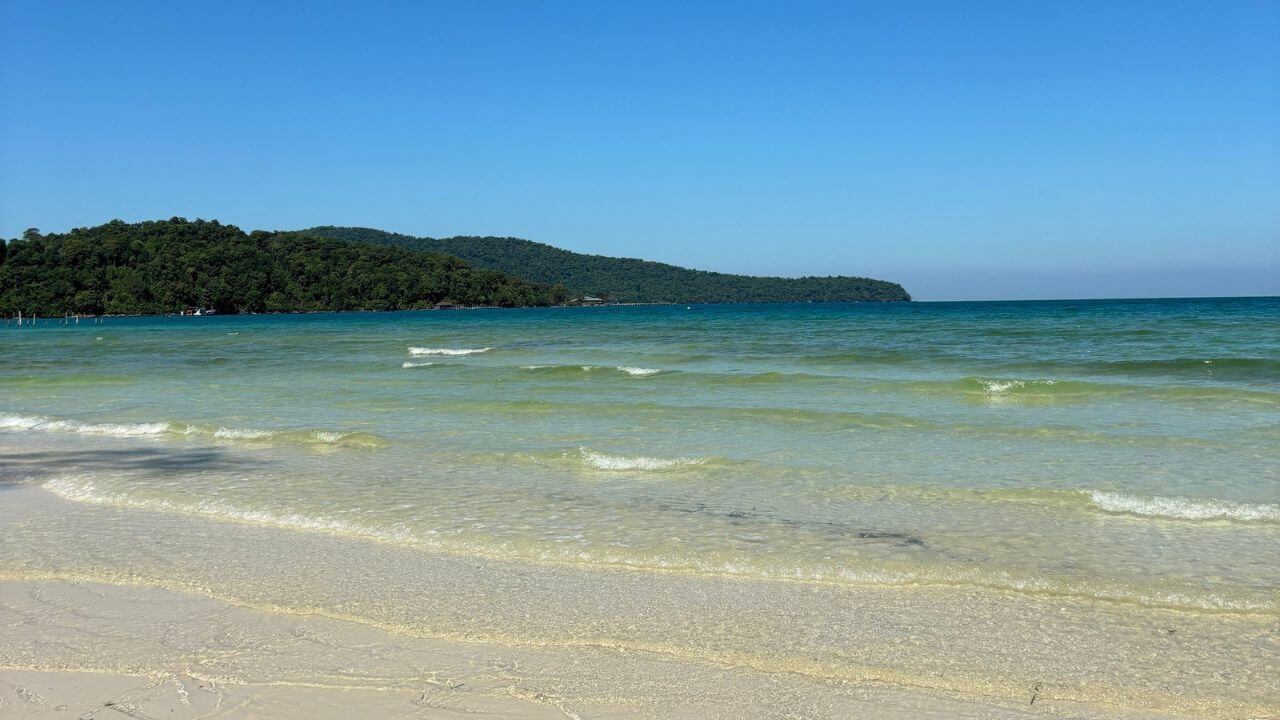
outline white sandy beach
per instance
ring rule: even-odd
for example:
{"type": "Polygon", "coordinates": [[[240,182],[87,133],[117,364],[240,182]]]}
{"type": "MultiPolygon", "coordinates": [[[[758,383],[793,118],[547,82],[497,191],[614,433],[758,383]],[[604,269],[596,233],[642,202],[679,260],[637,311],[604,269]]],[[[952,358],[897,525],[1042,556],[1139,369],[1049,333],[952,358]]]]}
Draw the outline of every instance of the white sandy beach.
{"type": "Polygon", "coordinates": [[[836,590],[817,587],[505,563],[410,552],[393,545],[67,502],[31,485],[4,489],[5,514],[0,523],[0,552],[11,558],[20,546],[32,561],[12,563],[0,581],[0,716],[7,718],[413,717],[628,718],[1224,718],[1273,716],[1276,685],[1268,670],[1233,657],[1218,639],[1232,637],[1234,649],[1275,647],[1274,625],[1264,621],[1151,610],[1135,625],[1134,614],[1052,599],[1007,599],[993,607],[981,593],[944,588],[836,590]],[[734,649],[732,626],[747,623],[767,633],[792,632],[796,648],[812,647],[813,657],[753,655],[734,649]],[[378,597],[417,598],[408,615],[381,614],[378,597]],[[1180,699],[1187,687],[1220,700],[1187,705],[1180,699]],[[510,633],[496,632],[479,618],[507,617],[510,633]],[[654,642],[653,629],[666,623],[667,642],[654,642]],[[827,643],[835,643],[844,659],[833,663],[827,643]],[[1145,671],[1154,656],[1167,675],[1145,671]],[[101,571],[114,555],[118,572],[101,571]]]}
{"type": "Polygon", "coordinates": [[[7,718],[454,718],[463,717],[564,718],[854,717],[863,718],[1062,718],[1177,717],[1181,714],[1086,707],[1044,696],[1015,701],[992,698],[951,698],[887,684],[830,683],[718,665],[681,662],[657,654],[617,652],[601,648],[519,648],[408,637],[326,617],[262,612],[211,599],[153,588],[49,580],[0,582],[0,620],[9,638],[0,657],[0,716],[7,718]]]}

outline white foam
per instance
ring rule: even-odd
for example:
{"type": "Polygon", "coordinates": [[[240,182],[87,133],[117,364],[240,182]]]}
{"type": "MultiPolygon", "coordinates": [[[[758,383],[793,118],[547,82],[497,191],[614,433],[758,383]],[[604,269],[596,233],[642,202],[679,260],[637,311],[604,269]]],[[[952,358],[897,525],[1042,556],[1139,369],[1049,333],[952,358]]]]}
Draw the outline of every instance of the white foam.
{"type": "Polygon", "coordinates": [[[483,353],[493,349],[488,347],[482,348],[469,349],[455,348],[439,348],[409,347],[409,354],[413,356],[463,356],[483,353]]]}
{"type": "Polygon", "coordinates": [[[434,362],[426,361],[404,361],[402,364],[402,368],[409,368],[426,367],[434,365],[434,362]]]}
{"type": "Polygon", "coordinates": [[[310,436],[318,442],[327,443],[339,443],[347,437],[350,433],[330,431],[313,431],[310,436]]]}
{"type": "Polygon", "coordinates": [[[252,429],[220,427],[213,432],[214,438],[227,439],[238,439],[249,440],[266,439],[271,437],[276,434],[271,431],[258,430],[252,429]]]}
{"type": "Polygon", "coordinates": [[[988,396],[1001,396],[1011,391],[1015,391],[1023,388],[1027,386],[1026,381],[1016,380],[1007,380],[979,379],[978,382],[988,396]]]}
{"type": "Polygon", "coordinates": [[[662,371],[659,369],[624,366],[619,366],[616,369],[629,375],[642,377],[656,374],[662,371]]]}
{"type": "Polygon", "coordinates": [[[1009,380],[1005,381],[999,380],[984,380],[978,380],[988,394],[997,395],[1002,394],[1010,390],[1020,388],[1025,386],[1025,382],[1016,380],[1009,380]]]}
{"type": "Polygon", "coordinates": [[[73,432],[124,437],[139,436],[149,436],[162,434],[168,432],[171,427],[166,423],[114,424],[104,424],[82,423],[74,421],[58,421],[58,424],[63,424],[73,432]]]}
{"type": "Polygon", "coordinates": [[[46,432],[58,432],[125,437],[153,437],[163,435],[212,437],[220,440],[237,441],[249,441],[280,440],[330,445],[348,443],[367,445],[376,445],[381,442],[375,437],[362,438],[360,432],[315,430],[311,431],[265,430],[249,428],[215,427],[163,422],[126,424],[122,423],[88,423],[74,420],[54,419],[38,416],[5,415],[0,417],[0,430],[46,432]]]}
{"type": "Polygon", "coordinates": [[[1011,391],[1016,391],[1028,387],[1049,386],[1057,384],[1057,380],[1038,380],[1028,381],[1012,379],[998,379],[976,378],[976,381],[988,395],[995,396],[1003,395],[1011,391]]]}
{"type": "Polygon", "coordinates": [[[644,470],[648,471],[671,469],[677,467],[701,464],[706,460],[701,458],[659,458],[639,456],[630,456],[612,455],[583,448],[579,451],[586,463],[595,469],[611,471],[644,470]]]}
{"type": "MultiPolygon", "coordinates": [[[[297,442],[331,445],[346,442],[358,437],[356,433],[345,431],[315,430],[307,431],[273,431],[239,428],[229,428],[221,427],[212,433],[215,438],[231,440],[290,440],[297,442]]],[[[360,444],[374,444],[372,440],[360,444]]]]}
{"type": "Polygon", "coordinates": [[[15,430],[32,430],[44,432],[64,432],[122,437],[152,436],[170,432],[171,426],[167,423],[141,423],[133,424],[111,423],[88,423],[71,420],[57,420],[43,417],[11,415],[0,417],[0,428],[15,430]]]}
{"type": "Polygon", "coordinates": [[[9,416],[0,416],[0,428],[7,429],[30,429],[48,420],[44,418],[25,416],[7,415],[9,416]]]}
{"type": "Polygon", "coordinates": [[[1089,492],[1090,498],[1097,507],[1106,512],[1123,513],[1142,516],[1192,520],[1221,519],[1244,521],[1280,521],[1280,505],[1257,503],[1238,503],[1224,500],[1158,496],[1148,497],[1096,490],[1089,492]]]}
{"type": "Polygon", "coordinates": [[[65,477],[48,480],[42,488],[64,499],[97,505],[103,505],[155,511],[207,515],[229,520],[294,529],[370,537],[378,540],[403,542],[410,539],[409,532],[398,529],[394,531],[372,530],[338,519],[242,508],[220,501],[204,500],[181,502],[163,498],[141,497],[100,489],[94,480],[82,477],[65,477]]]}

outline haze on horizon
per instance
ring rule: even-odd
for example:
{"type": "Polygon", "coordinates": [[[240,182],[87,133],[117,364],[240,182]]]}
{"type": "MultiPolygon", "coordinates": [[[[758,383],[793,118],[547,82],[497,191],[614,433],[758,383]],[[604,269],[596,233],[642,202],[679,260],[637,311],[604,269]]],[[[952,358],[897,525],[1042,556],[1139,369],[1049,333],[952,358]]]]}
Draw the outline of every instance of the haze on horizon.
{"type": "Polygon", "coordinates": [[[1039,4],[987,3],[586,3],[107,3],[6,0],[0,13],[0,235],[12,239],[31,226],[50,233],[118,219],[214,218],[249,229],[293,229],[328,224],[365,226],[418,235],[508,235],[584,252],[649,259],[704,269],[768,275],[863,275],[900,282],[919,300],[1280,294],[1280,4],[1268,1],[1039,4]]]}

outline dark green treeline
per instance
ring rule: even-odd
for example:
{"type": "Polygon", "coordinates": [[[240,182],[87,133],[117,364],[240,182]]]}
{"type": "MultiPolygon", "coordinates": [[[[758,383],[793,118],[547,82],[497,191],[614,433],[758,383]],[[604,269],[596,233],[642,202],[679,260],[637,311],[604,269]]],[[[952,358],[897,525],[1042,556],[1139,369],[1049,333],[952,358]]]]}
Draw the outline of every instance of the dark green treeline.
{"type": "Polygon", "coordinates": [[[0,248],[0,315],[33,314],[56,316],[67,314],[158,314],[178,312],[188,308],[212,308],[223,313],[409,309],[441,304],[515,306],[550,305],[569,299],[563,287],[528,282],[498,271],[472,268],[463,260],[437,253],[322,238],[294,232],[245,232],[234,226],[212,221],[175,219],[132,224],[116,221],[63,234],[42,234],[34,230],[0,248]]]}
{"type": "Polygon", "coordinates": [[[620,302],[655,302],[682,303],[882,301],[907,301],[911,296],[897,283],[862,277],[838,276],[793,278],[748,276],[690,269],[651,261],[577,253],[518,238],[482,237],[424,238],[366,228],[323,226],[303,232],[338,239],[437,252],[460,257],[475,266],[510,273],[535,282],[560,283],[576,294],[594,295],[620,302]]]}

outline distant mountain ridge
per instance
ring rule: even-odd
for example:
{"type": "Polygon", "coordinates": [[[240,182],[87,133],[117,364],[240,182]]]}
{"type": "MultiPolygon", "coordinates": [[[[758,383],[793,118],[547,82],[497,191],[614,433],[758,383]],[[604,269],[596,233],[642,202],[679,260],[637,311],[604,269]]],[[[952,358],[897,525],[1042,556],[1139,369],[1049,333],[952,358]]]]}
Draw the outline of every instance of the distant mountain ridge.
{"type": "Polygon", "coordinates": [[[578,295],[592,295],[619,302],[820,302],[843,301],[910,301],[910,294],[898,283],[861,277],[838,276],[793,278],[748,276],[690,269],[652,261],[578,253],[519,238],[461,236],[446,238],[417,237],[368,228],[321,226],[298,231],[306,235],[439,253],[459,257],[478,268],[499,271],[536,283],[559,284],[578,295]]]}

